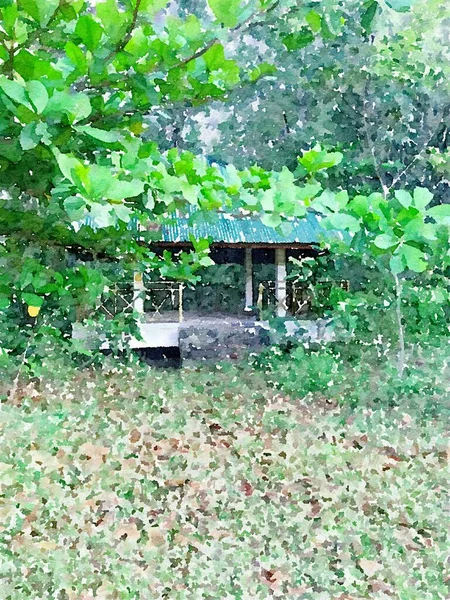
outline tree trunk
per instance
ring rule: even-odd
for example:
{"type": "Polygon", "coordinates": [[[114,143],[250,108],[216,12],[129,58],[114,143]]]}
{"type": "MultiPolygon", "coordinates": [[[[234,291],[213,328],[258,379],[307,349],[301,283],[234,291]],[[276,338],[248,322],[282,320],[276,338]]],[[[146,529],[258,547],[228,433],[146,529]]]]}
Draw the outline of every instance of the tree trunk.
{"type": "Polygon", "coordinates": [[[397,368],[399,377],[401,380],[403,377],[405,366],[405,349],[404,328],[402,320],[402,311],[401,307],[402,293],[402,285],[398,277],[398,275],[394,275],[396,296],[396,316],[398,329],[399,349],[398,360],[398,364],[397,368]]]}

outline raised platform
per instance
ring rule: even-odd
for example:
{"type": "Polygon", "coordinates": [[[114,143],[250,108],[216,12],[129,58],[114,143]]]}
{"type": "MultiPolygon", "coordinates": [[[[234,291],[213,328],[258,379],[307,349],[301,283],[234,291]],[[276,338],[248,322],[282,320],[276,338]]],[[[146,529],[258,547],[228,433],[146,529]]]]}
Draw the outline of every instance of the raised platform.
{"type": "MultiPolygon", "coordinates": [[[[132,338],[128,345],[135,349],[178,348],[182,359],[200,360],[205,359],[240,358],[250,351],[256,351],[264,346],[273,342],[268,323],[260,320],[250,314],[233,315],[219,312],[204,314],[188,311],[183,314],[183,321],[178,323],[178,313],[168,313],[145,315],[138,324],[142,339],[132,338]]],[[[286,322],[286,332],[295,338],[313,341],[328,341],[331,337],[327,327],[319,320],[303,320],[291,319],[286,322]]],[[[81,324],[73,327],[73,338],[86,340],[88,344],[93,342],[94,336],[81,324]]],[[[108,349],[109,345],[106,338],[100,348],[108,349]]]]}

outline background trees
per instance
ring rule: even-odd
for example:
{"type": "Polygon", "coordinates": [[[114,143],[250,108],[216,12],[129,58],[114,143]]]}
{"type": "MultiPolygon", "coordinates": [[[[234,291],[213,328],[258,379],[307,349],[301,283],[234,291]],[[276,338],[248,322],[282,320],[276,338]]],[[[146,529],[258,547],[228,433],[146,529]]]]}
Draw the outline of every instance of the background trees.
{"type": "Polygon", "coordinates": [[[449,8],[437,0],[391,1],[360,0],[311,2],[291,0],[220,1],[108,0],[92,3],[81,0],[2,0],[0,40],[0,235],[5,236],[0,251],[4,276],[0,288],[0,306],[6,321],[31,317],[44,304],[58,330],[75,318],[79,303],[94,305],[116,277],[125,278],[130,270],[159,271],[165,276],[194,280],[197,268],[210,264],[207,244],[201,243],[175,260],[170,255],[156,256],[147,244],[157,237],[158,224],[189,204],[198,207],[197,218],[217,210],[243,208],[259,214],[266,224],[286,229],[286,217],[302,217],[310,202],[324,190],[349,190],[348,199],[380,191],[385,199],[406,182],[433,190],[436,203],[445,199],[447,164],[447,123],[450,104],[446,42],[449,8]],[[76,253],[79,261],[67,261],[68,252],[76,253]],[[307,152],[319,141],[324,149],[307,152]],[[121,265],[111,271],[108,260],[121,265]]]}

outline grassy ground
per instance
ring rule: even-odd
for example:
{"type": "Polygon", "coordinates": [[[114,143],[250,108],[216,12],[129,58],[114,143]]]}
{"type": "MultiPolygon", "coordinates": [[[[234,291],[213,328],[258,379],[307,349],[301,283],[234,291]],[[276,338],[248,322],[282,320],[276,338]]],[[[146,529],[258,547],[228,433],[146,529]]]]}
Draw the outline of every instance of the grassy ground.
{"type": "Polygon", "coordinates": [[[94,371],[26,387],[14,402],[4,402],[0,412],[0,573],[2,599],[149,599],[246,599],[356,600],[361,599],[437,600],[450,598],[449,531],[449,427],[441,420],[425,420],[405,409],[372,409],[362,405],[353,410],[334,401],[333,387],[298,400],[268,385],[266,375],[247,367],[231,366],[172,371],[124,368],[94,371]]]}

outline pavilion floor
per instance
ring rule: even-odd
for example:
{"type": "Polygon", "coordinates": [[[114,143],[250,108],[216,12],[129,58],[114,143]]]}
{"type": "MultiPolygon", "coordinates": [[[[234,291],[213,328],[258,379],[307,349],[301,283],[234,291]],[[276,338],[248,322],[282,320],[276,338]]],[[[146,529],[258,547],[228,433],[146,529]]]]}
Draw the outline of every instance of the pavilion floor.
{"type": "MultiPolygon", "coordinates": [[[[226,324],[230,325],[235,324],[248,324],[253,323],[258,320],[257,316],[251,312],[231,313],[211,311],[205,312],[184,310],[181,323],[188,323],[194,325],[213,325],[226,324]]],[[[180,316],[178,311],[165,311],[160,313],[155,313],[145,312],[142,320],[146,323],[180,323],[180,316]]]]}

